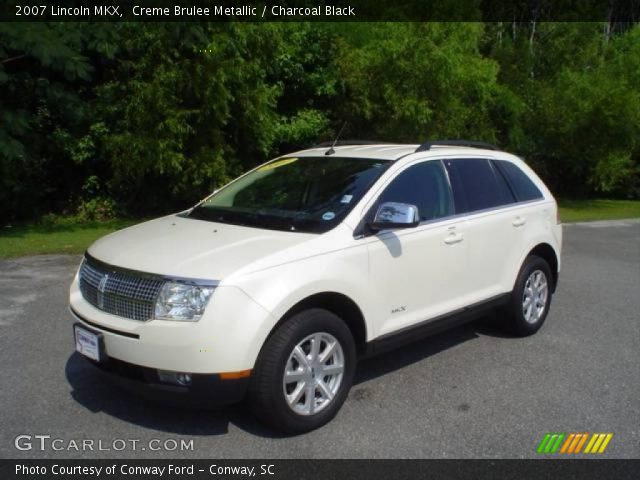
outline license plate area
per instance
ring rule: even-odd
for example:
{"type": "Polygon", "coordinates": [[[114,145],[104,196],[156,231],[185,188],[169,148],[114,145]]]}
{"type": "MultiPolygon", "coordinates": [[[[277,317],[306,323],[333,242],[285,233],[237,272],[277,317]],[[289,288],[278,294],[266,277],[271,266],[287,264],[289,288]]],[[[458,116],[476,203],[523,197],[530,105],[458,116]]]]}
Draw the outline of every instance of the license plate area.
{"type": "Polygon", "coordinates": [[[105,353],[104,340],[102,333],[91,330],[79,324],[74,324],[74,334],[76,351],[88,358],[96,362],[100,362],[104,361],[106,357],[105,353]]]}

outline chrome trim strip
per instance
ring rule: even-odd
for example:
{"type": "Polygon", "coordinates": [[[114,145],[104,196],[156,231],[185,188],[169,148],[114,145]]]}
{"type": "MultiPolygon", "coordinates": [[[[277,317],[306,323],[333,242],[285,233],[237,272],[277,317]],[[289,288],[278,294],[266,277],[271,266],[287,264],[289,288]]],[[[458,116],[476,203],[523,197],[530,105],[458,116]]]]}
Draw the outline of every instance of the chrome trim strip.
{"type": "Polygon", "coordinates": [[[175,276],[155,274],[112,265],[97,259],[91,255],[86,250],[84,257],[90,262],[109,272],[126,274],[154,280],[170,281],[180,283],[197,286],[210,287],[215,287],[220,284],[220,280],[211,280],[188,278],[175,276]]]}
{"type": "MultiPolygon", "coordinates": [[[[520,207],[536,204],[550,204],[554,203],[549,199],[543,198],[511,203],[474,211],[455,214],[423,221],[413,228],[401,229],[390,229],[388,231],[397,232],[401,231],[410,232],[425,225],[431,225],[451,220],[464,220],[470,217],[479,216],[476,218],[481,218],[481,215],[488,215],[500,212],[504,210],[511,209],[515,210],[520,207]]],[[[365,233],[358,233],[365,221],[371,210],[362,216],[358,225],[354,230],[353,238],[358,240],[375,236],[383,232],[388,232],[386,230],[364,234],[365,233]]]]}
{"type": "Polygon", "coordinates": [[[114,334],[133,339],[139,340],[140,336],[139,334],[132,333],[123,331],[97,324],[88,320],[83,316],[78,313],[71,307],[69,307],[69,311],[74,318],[80,322],[85,324],[101,332],[106,332],[114,334]]]}

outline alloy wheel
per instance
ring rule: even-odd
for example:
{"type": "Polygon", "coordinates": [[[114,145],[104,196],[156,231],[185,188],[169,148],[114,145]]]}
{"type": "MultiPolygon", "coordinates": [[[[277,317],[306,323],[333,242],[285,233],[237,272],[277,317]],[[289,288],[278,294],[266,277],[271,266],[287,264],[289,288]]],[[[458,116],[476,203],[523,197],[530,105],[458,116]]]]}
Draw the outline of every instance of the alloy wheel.
{"type": "Polygon", "coordinates": [[[340,342],[331,334],[324,332],[318,332],[307,336],[293,348],[286,363],[282,382],[286,403],[294,412],[300,415],[313,415],[323,410],[332,403],[338,392],[341,385],[344,373],[344,353],[340,342]]]}
{"type": "Polygon", "coordinates": [[[549,290],[547,278],[544,272],[540,270],[535,270],[530,275],[525,282],[522,300],[522,308],[524,317],[527,322],[531,324],[535,324],[540,319],[544,312],[547,303],[549,290]]]}

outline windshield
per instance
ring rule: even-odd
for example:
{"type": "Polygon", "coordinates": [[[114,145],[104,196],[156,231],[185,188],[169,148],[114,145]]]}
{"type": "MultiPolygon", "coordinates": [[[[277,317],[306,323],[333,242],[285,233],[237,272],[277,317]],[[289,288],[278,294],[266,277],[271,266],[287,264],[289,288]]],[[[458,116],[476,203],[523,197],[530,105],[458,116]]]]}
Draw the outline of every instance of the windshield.
{"type": "Polygon", "coordinates": [[[390,165],[390,161],[367,159],[322,156],[317,157],[283,158],[272,161],[243,176],[212,195],[188,213],[189,217],[205,220],[260,228],[319,233],[328,231],[340,222],[386,169],[390,165]]]}

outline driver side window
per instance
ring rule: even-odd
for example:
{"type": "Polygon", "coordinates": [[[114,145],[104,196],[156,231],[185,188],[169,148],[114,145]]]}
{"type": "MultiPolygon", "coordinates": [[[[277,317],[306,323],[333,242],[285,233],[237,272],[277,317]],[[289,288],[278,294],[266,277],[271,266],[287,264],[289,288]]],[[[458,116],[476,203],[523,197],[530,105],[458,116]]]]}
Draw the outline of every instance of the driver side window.
{"type": "Polygon", "coordinates": [[[375,209],[383,202],[396,202],[414,205],[418,208],[419,216],[421,222],[453,215],[454,211],[454,205],[448,182],[441,161],[427,161],[411,166],[396,176],[379,197],[375,209]]]}

